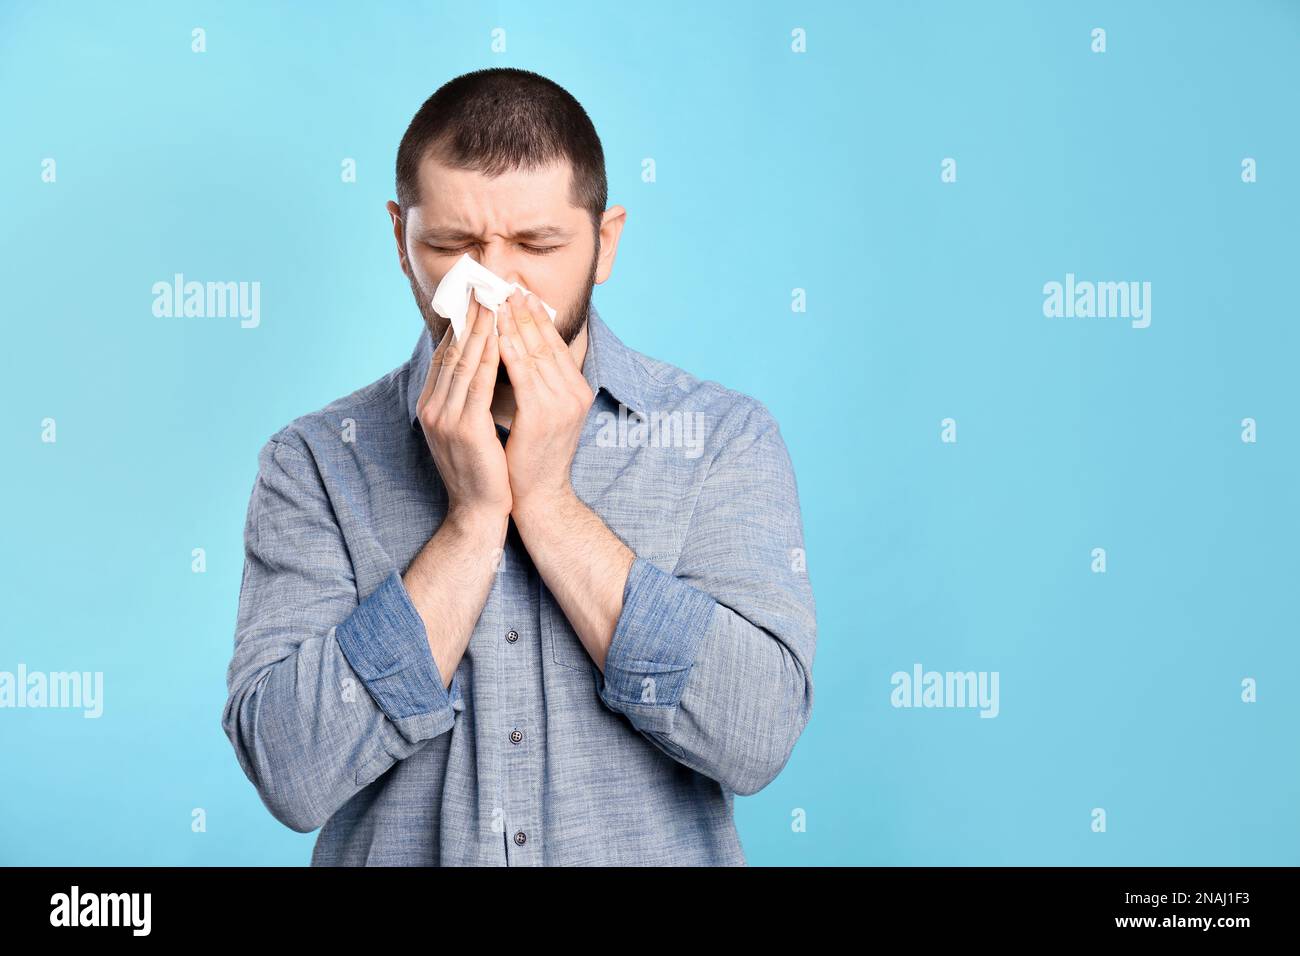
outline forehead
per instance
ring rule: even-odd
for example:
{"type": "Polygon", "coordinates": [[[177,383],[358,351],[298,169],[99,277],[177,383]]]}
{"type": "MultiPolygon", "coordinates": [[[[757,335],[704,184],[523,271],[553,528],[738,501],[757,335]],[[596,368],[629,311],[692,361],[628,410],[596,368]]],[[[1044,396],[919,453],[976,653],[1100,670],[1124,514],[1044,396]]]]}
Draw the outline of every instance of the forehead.
{"type": "Polygon", "coordinates": [[[472,229],[497,226],[514,227],[536,220],[575,223],[585,218],[585,211],[570,204],[571,168],[566,161],[532,169],[512,169],[492,178],[476,171],[453,168],[427,156],[419,168],[419,188],[420,204],[412,210],[424,224],[472,229]]]}

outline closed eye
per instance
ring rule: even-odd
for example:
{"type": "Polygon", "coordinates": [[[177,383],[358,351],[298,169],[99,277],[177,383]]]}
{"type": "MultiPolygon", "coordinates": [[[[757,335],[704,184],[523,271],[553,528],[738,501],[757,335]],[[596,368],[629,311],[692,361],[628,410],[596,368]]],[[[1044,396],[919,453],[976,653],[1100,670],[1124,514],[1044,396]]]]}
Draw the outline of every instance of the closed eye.
{"type": "MultiPolygon", "coordinates": [[[[546,247],[539,247],[521,243],[521,248],[533,255],[548,255],[562,248],[562,244],[546,247]]],[[[455,248],[428,244],[430,249],[435,253],[441,255],[458,255],[468,251],[469,245],[455,248]]]]}

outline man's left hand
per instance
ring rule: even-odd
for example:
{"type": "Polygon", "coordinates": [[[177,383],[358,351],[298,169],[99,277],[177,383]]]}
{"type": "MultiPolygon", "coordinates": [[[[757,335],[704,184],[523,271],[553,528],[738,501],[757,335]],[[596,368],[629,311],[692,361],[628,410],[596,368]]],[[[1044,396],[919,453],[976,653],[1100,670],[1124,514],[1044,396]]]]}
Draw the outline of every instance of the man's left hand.
{"type": "Polygon", "coordinates": [[[516,408],[505,449],[515,515],[571,505],[573,494],[570,477],[572,463],[594,395],[576,362],[538,298],[516,290],[499,310],[500,354],[510,377],[516,408]]]}

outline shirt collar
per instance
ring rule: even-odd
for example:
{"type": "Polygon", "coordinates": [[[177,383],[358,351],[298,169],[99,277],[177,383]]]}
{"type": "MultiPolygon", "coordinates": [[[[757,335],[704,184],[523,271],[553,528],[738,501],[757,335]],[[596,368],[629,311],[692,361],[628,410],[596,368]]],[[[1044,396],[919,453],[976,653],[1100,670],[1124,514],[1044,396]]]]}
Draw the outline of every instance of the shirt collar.
{"type": "MultiPolygon", "coordinates": [[[[645,414],[646,404],[644,398],[647,374],[636,354],[623,343],[604,322],[594,303],[589,306],[587,351],[584,359],[583,374],[592,390],[598,394],[602,389],[632,412],[645,414]]],[[[410,423],[415,426],[418,416],[418,402],[426,380],[434,347],[427,326],[422,332],[412,353],[406,398],[410,423]]]]}
{"type": "Polygon", "coordinates": [[[631,411],[644,415],[646,411],[646,392],[650,383],[649,374],[637,353],[625,345],[604,322],[593,303],[589,308],[587,349],[582,372],[593,392],[599,393],[602,389],[616,401],[624,405],[631,411]]]}

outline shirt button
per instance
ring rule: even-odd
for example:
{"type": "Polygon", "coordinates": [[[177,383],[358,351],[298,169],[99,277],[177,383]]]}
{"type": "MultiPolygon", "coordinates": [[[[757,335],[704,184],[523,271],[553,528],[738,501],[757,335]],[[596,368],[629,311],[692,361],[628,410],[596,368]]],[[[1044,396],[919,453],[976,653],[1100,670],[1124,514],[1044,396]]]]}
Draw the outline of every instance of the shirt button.
{"type": "Polygon", "coordinates": [[[506,635],[506,640],[510,643],[515,643],[519,639],[519,635],[517,631],[511,628],[506,635]]]}
{"type": "Polygon", "coordinates": [[[522,741],[523,737],[522,731],[516,729],[511,732],[510,737],[513,744],[518,744],[522,741]]]}
{"type": "Polygon", "coordinates": [[[522,831],[518,831],[514,836],[514,840],[516,844],[521,846],[525,844],[527,838],[525,833],[522,831]]]}

